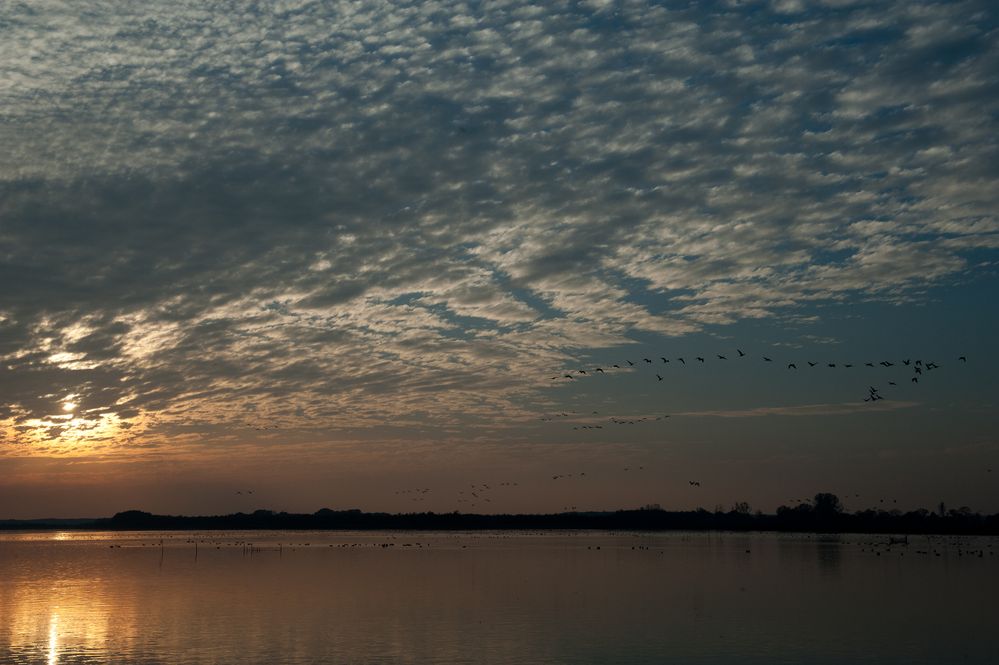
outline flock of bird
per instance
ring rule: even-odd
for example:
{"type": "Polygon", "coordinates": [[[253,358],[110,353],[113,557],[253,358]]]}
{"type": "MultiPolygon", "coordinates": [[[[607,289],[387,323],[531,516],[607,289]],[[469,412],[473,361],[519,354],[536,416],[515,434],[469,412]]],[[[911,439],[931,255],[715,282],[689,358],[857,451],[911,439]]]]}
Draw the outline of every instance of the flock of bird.
{"type": "MultiPolygon", "coordinates": [[[[485,482],[470,483],[467,488],[456,490],[452,498],[458,504],[472,508],[493,503],[493,499],[497,497],[497,490],[511,489],[522,486],[519,482],[509,481],[487,483],[485,482]]],[[[432,492],[432,488],[407,488],[393,491],[394,495],[407,497],[411,503],[421,503],[435,497],[430,496],[432,492]]],[[[592,471],[590,476],[584,471],[553,473],[546,480],[550,482],[565,482],[571,480],[579,481],[593,477],[592,471]]],[[[642,472],[647,470],[644,465],[620,467],[620,472],[642,472]]],[[[702,483],[698,480],[691,480],[687,482],[690,487],[700,487],[702,483]]],[[[565,511],[575,511],[577,506],[564,506],[565,511]]]]}
{"type": "MultiPolygon", "coordinates": [[[[497,496],[496,491],[500,489],[520,487],[521,483],[510,481],[488,483],[484,482],[470,483],[467,488],[456,491],[452,498],[459,504],[472,508],[492,503],[497,496]]],[[[877,502],[870,506],[870,510],[885,510],[887,505],[897,507],[898,499],[894,497],[865,496],[859,493],[845,494],[844,499],[859,504],[865,501],[877,502]]],[[[558,482],[592,480],[601,476],[592,472],[588,475],[585,471],[565,472],[553,474],[539,482],[558,482]]],[[[430,487],[395,490],[394,495],[409,495],[412,502],[425,502],[432,491],[430,487]]],[[[621,472],[642,472],[649,471],[654,475],[657,471],[642,465],[605,469],[606,473],[621,472]]],[[[788,499],[786,503],[793,507],[813,503],[810,497],[788,499]]],[[[687,480],[688,488],[702,488],[702,480],[687,480]]],[[[561,508],[565,512],[576,512],[577,505],[566,505],[561,508]]]]}
{"type": "MultiPolygon", "coordinates": [[[[900,360],[884,360],[859,363],[852,362],[782,361],[787,370],[796,371],[800,367],[832,369],[839,368],[848,369],[858,366],[883,370],[904,368],[911,369],[910,383],[917,384],[924,374],[940,368],[937,362],[907,358],[900,360]]],[[[626,371],[630,368],[644,365],[663,367],[674,365],[688,365],[687,358],[658,356],[657,361],[644,357],[636,361],[625,359],[626,366],[619,364],[567,371],[551,377],[551,381],[564,380],[574,381],[581,377],[608,373],[617,370],[626,371]]],[[[459,490],[454,497],[457,503],[473,508],[492,502],[497,489],[518,487],[519,483],[510,481],[492,483],[472,483],[465,489],[459,490]]],[[[584,416],[600,416],[597,410],[586,414],[571,410],[542,416],[541,421],[554,421],[559,419],[576,420],[573,430],[596,430],[605,428],[603,424],[579,424],[578,419],[584,416]]],[[[625,418],[610,415],[606,422],[615,425],[634,425],[668,419],[670,415],[657,415],[625,418]]],[[[414,503],[426,502],[430,497],[431,487],[397,489],[394,494],[408,499],[414,503]]],[[[586,472],[554,473],[550,477],[552,482],[587,478],[586,472]]],[[[753,358],[738,347],[735,355],[716,353],[710,361],[728,361],[730,357],[737,359],[753,358]]],[[[874,402],[885,399],[880,388],[870,384],[863,402],[874,402]]],[[[693,355],[691,364],[705,364],[709,362],[709,357],[693,355]]],[[[689,488],[701,488],[701,480],[687,480],[689,488]]],[[[657,382],[664,382],[663,369],[658,369],[655,374],[657,382]]],[[[774,358],[760,354],[759,359],[766,363],[775,363],[774,358]]],[[[644,466],[622,468],[624,472],[645,470],[644,466]]],[[[259,430],[279,429],[276,425],[253,428],[259,430]]],[[[575,511],[577,506],[570,505],[563,507],[567,511],[575,511]]],[[[887,380],[887,386],[897,386],[897,380],[887,380]]],[[[956,359],[962,363],[967,363],[967,357],[962,355],[956,359]]],[[[799,499],[791,503],[805,503],[809,499],[799,499]]],[[[244,494],[253,495],[253,490],[246,490],[244,494]]],[[[883,497],[879,503],[886,503],[883,497]]]]}
{"type": "MultiPolygon", "coordinates": [[[[866,361],[862,363],[848,362],[823,362],[808,360],[801,363],[801,367],[833,369],[838,368],[848,369],[860,366],[877,369],[908,368],[912,370],[912,374],[909,378],[909,383],[918,384],[924,373],[932,371],[941,367],[937,362],[907,358],[899,360],[866,361]]],[[[566,371],[550,377],[551,381],[574,381],[578,378],[607,373],[616,370],[626,371],[630,368],[644,364],[659,367],[667,367],[674,363],[685,366],[688,362],[685,357],[670,358],[658,355],[658,362],[652,358],[644,357],[638,360],[625,359],[626,365],[613,364],[606,367],[600,366],[591,368],[566,371]]],[[[628,418],[610,417],[609,422],[619,425],[632,425],[651,420],[662,420],[670,417],[668,414],[654,417],[628,418]]],[[[872,402],[885,399],[879,388],[871,385],[863,401],[872,402]]],[[[573,411],[541,416],[541,421],[551,421],[557,418],[568,418],[580,415],[573,411]]],[[[581,430],[603,429],[603,425],[597,424],[577,425],[572,429],[581,430]]],[[[785,363],[788,370],[797,371],[800,360],[791,360],[785,363]]],[[[741,349],[736,348],[736,358],[741,359],[752,357],[741,349]]],[[[704,356],[694,356],[692,360],[699,364],[707,363],[709,359],[704,356]]],[[[715,353],[714,358],[720,361],[728,361],[730,355],[715,353]]],[[[759,358],[765,363],[775,363],[774,358],[760,354],[759,358]]],[[[658,382],[664,381],[663,370],[657,370],[655,376],[658,382]]],[[[897,380],[887,380],[887,386],[898,386],[897,380]]],[[[962,363],[967,363],[967,357],[963,355],[956,359],[962,363]]],[[[592,415],[598,415],[598,411],[593,411],[592,415]]]]}

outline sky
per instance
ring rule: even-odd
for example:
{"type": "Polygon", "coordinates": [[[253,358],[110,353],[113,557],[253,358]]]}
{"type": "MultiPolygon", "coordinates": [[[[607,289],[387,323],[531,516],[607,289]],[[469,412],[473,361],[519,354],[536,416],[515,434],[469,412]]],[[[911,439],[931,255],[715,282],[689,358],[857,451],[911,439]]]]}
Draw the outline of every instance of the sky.
{"type": "Polygon", "coordinates": [[[655,503],[678,509],[746,502],[766,512],[825,490],[840,494],[847,509],[956,506],[999,512],[999,390],[994,340],[999,336],[999,10],[992,1],[493,2],[32,0],[0,6],[0,517],[99,516],[126,509],[203,514],[268,509],[309,512],[321,508],[495,512],[612,509],[655,503]]]}

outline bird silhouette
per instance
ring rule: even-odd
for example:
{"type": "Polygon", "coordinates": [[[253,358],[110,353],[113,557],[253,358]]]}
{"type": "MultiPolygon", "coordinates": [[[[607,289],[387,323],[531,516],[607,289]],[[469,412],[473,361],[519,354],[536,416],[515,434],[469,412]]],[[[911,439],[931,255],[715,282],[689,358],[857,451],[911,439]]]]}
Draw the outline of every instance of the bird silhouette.
{"type": "Polygon", "coordinates": [[[704,363],[705,361],[706,360],[702,357],[696,357],[696,358],[699,362],[704,363]]]}
{"type": "Polygon", "coordinates": [[[742,350],[738,349],[737,350],[738,356],[741,357],[745,356],[745,354],[742,350]]]}
{"type": "Polygon", "coordinates": [[[685,361],[683,357],[678,357],[677,359],[683,364],[685,364],[685,361]]]}
{"type": "Polygon", "coordinates": [[[772,362],[772,359],[764,356],[763,359],[764,361],[768,362],[772,362]]]}
{"type": "Polygon", "coordinates": [[[814,367],[817,363],[811,361],[807,361],[807,362],[810,367],[814,367]]]}
{"type": "Polygon", "coordinates": [[[669,360],[667,358],[663,357],[661,357],[664,363],[669,363],[669,360]]]}
{"type": "Polygon", "coordinates": [[[662,381],[663,379],[663,377],[662,376],[657,374],[658,381],[662,381]]]}
{"type": "Polygon", "coordinates": [[[918,377],[914,376],[913,376],[911,380],[914,383],[918,383],[918,377]]]}
{"type": "Polygon", "coordinates": [[[604,373],[604,371],[603,369],[598,367],[598,368],[595,369],[596,372],[604,373]]]}
{"type": "Polygon", "coordinates": [[[794,363],[789,363],[788,366],[789,369],[797,369],[796,364],[794,363]]]}
{"type": "Polygon", "coordinates": [[[625,361],[630,365],[628,366],[632,366],[635,364],[632,361],[628,360],[625,361]]]}
{"type": "Polygon", "coordinates": [[[717,355],[718,359],[727,360],[727,359],[725,356],[718,354],[717,355]]]}
{"type": "Polygon", "coordinates": [[[967,362],[967,360],[966,356],[960,356],[958,359],[963,362],[967,362]]]}

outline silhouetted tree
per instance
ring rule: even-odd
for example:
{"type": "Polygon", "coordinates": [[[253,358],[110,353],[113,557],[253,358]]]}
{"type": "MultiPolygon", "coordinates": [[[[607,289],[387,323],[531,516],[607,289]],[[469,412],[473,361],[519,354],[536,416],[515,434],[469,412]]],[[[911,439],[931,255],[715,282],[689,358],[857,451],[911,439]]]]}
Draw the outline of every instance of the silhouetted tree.
{"type": "Polygon", "coordinates": [[[817,493],[814,498],[814,509],[816,514],[821,517],[832,517],[842,513],[843,509],[841,502],[837,495],[830,493],[817,493]]]}

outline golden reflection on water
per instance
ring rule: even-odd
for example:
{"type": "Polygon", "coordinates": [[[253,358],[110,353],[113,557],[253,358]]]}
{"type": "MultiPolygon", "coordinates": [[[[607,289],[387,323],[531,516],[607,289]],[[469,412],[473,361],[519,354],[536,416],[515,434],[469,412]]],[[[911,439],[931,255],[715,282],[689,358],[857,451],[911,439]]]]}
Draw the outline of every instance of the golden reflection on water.
{"type": "Polygon", "coordinates": [[[50,621],[49,634],[48,664],[51,665],[58,663],[58,613],[53,611],[50,621]]]}
{"type": "Polygon", "coordinates": [[[20,543],[18,548],[0,541],[0,646],[0,663],[39,663],[122,662],[107,658],[106,650],[121,635],[134,635],[135,612],[128,600],[128,591],[109,583],[106,561],[101,562],[94,542],[80,543],[75,540],[76,533],[43,534],[32,542],[20,543]]]}
{"type": "Polygon", "coordinates": [[[855,543],[768,534],[376,534],[273,532],[217,533],[0,534],[0,662],[4,665],[128,663],[134,665],[252,663],[430,662],[523,663],[680,663],[865,662],[883,664],[946,662],[993,663],[999,644],[992,626],[993,590],[999,582],[999,558],[959,556],[960,550],[992,550],[992,540],[964,540],[938,557],[915,557],[917,546],[876,556],[855,543]],[[247,554],[246,541],[256,543],[255,553],[247,554]],[[840,659],[814,657],[838,652],[840,659]]]}

